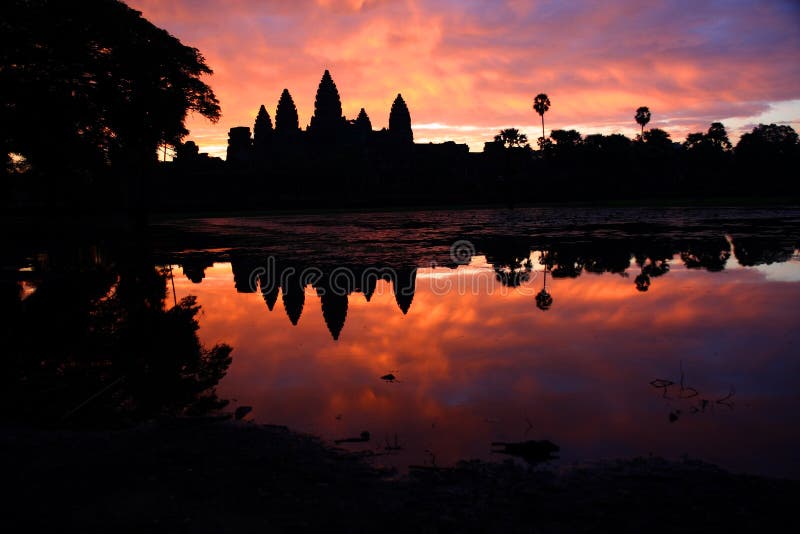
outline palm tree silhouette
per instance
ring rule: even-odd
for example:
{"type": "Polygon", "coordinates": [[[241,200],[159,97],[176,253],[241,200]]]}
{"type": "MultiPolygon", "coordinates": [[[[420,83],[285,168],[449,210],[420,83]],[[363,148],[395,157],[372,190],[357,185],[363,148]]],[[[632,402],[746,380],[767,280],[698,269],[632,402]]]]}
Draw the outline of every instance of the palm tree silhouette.
{"type": "Polygon", "coordinates": [[[551,103],[547,95],[542,92],[535,97],[533,105],[533,109],[541,116],[542,122],[542,140],[546,139],[545,138],[544,117],[545,112],[549,110],[551,103]]]}
{"type": "Polygon", "coordinates": [[[508,128],[500,131],[494,138],[495,142],[503,143],[503,145],[509,148],[514,147],[521,147],[527,144],[528,140],[526,134],[522,133],[517,128],[508,128]]]}
{"type": "Polygon", "coordinates": [[[551,266],[550,255],[543,252],[540,257],[540,263],[544,265],[544,273],[543,288],[536,296],[536,305],[540,310],[545,311],[551,307],[553,303],[553,298],[547,290],[546,281],[547,283],[547,273],[551,266]]]}
{"type": "Polygon", "coordinates": [[[651,117],[651,113],[648,107],[642,106],[637,109],[635,117],[636,122],[641,126],[641,135],[643,139],[643,130],[646,124],[650,121],[651,117]]]}

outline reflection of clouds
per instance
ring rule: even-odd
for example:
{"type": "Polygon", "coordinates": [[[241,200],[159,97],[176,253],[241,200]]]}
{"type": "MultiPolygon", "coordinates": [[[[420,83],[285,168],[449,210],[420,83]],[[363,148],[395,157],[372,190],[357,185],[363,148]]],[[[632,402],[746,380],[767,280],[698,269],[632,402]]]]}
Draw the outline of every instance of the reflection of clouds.
{"type": "Polygon", "coordinates": [[[800,282],[800,260],[794,257],[791,261],[780,263],[775,263],[768,265],[758,265],[752,268],[764,274],[767,281],[782,282],[800,282]]]}
{"type": "Polygon", "coordinates": [[[324,68],[330,68],[342,96],[345,116],[352,118],[365,106],[376,129],[387,126],[390,102],[401,91],[409,104],[414,123],[427,126],[417,138],[455,138],[479,149],[497,126],[538,126],[529,101],[538,90],[546,91],[555,104],[547,116],[548,128],[575,127],[585,133],[636,132],[632,111],[639,105],[649,105],[654,113],[652,127],[665,127],[679,140],[691,131],[705,131],[713,120],[729,120],[732,130],[766,118],[771,122],[800,120],[800,69],[795,61],[800,42],[796,2],[748,3],[694,3],[690,9],[671,1],[657,6],[629,0],[599,9],[594,3],[528,3],[511,1],[455,3],[427,0],[372,2],[360,0],[287,2],[244,0],[239,2],[130,0],[132,6],[188,44],[200,48],[216,74],[209,80],[223,104],[223,118],[215,127],[195,117],[188,123],[202,150],[224,146],[229,127],[252,124],[259,105],[264,103],[272,116],[281,90],[289,87],[297,103],[301,126],[309,123],[317,84],[324,68]],[[569,28],[569,46],[564,47],[564,29],[569,28]]]}
{"type": "MultiPolygon", "coordinates": [[[[319,298],[308,296],[299,325],[291,326],[280,306],[269,312],[260,294],[235,294],[230,264],[216,264],[198,286],[176,273],[178,295],[196,294],[203,308],[200,336],[206,345],[224,340],[234,347],[232,367],[219,389],[222,395],[255,406],[255,418],[339,438],[369,430],[382,445],[384,437],[398,433],[409,462],[421,463],[424,449],[433,448],[442,464],[458,457],[486,455],[489,441],[548,438],[562,446],[564,457],[657,453],[675,456],[684,452],[709,460],[757,469],[756,449],[770,450],[777,469],[800,473],[794,451],[800,442],[796,422],[795,378],[800,370],[791,350],[800,340],[788,306],[800,297],[800,285],[768,282],[757,268],[718,273],[686,269],[677,261],[669,273],[657,279],[646,294],[636,293],[632,279],[605,274],[547,282],[558,303],[545,314],[535,308],[534,297],[516,294],[436,295],[429,290],[434,278],[418,275],[414,303],[407,316],[400,312],[387,282],[381,281],[371,302],[351,294],[346,322],[339,341],[333,342],[323,320],[319,298]],[[651,379],[674,376],[681,360],[693,387],[701,391],[726,391],[734,383],[737,393],[737,411],[701,418],[683,417],[670,428],[664,399],[651,396],[651,379]],[[401,382],[386,385],[379,377],[391,371],[401,382]],[[527,417],[535,427],[526,437],[527,417]]],[[[472,274],[481,269],[461,267],[472,274]]],[[[797,273],[800,264],[788,263],[797,273]]]]}

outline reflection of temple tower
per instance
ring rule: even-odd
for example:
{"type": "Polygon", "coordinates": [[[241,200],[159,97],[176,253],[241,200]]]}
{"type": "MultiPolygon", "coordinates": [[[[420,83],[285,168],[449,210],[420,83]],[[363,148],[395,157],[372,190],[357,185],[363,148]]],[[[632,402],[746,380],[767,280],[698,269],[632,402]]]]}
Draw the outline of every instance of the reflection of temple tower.
{"type": "Polygon", "coordinates": [[[283,304],[288,317],[293,325],[297,325],[302,313],[304,305],[305,297],[304,285],[300,281],[298,274],[292,273],[283,280],[281,286],[283,304]]]}
{"type": "Polygon", "coordinates": [[[183,261],[181,266],[186,277],[194,284],[199,284],[205,277],[205,269],[209,267],[213,266],[213,261],[209,259],[201,257],[186,257],[183,261]]]}
{"type": "Polygon", "coordinates": [[[396,278],[393,282],[393,288],[396,301],[404,315],[408,312],[413,300],[415,291],[416,268],[399,268],[396,272],[396,278]]]}
{"type": "Polygon", "coordinates": [[[367,302],[369,302],[376,289],[378,277],[377,274],[372,273],[368,273],[363,277],[363,283],[364,287],[361,289],[364,295],[367,302]]]}
{"type": "Polygon", "coordinates": [[[323,318],[334,340],[338,340],[340,334],[345,323],[348,307],[348,299],[347,294],[343,294],[338,291],[333,291],[328,288],[320,288],[316,289],[320,295],[323,318]]]}
{"type": "Polygon", "coordinates": [[[272,311],[277,300],[279,288],[276,269],[269,267],[273,266],[268,266],[266,271],[259,276],[259,286],[264,300],[267,305],[269,310],[272,311]]]}
{"type": "Polygon", "coordinates": [[[250,278],[259,266],[258,262],[250,258],[244,257],[231,257],[231,266],[233,273],[235,289],[240,293],[251,293],[255,292],[255,281],[250,278]]]}

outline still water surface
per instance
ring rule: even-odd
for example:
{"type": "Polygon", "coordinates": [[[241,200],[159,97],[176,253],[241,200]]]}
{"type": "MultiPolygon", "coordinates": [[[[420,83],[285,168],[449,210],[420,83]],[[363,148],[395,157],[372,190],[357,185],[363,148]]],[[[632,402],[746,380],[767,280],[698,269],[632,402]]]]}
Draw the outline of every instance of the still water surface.
{"type": "Polygon", "coordinates": [[[406,468],[409,464],[445,466],[464,458],[503,459],[492,451],[489,443],[547,439],[561,446],[561,462],[653,454],[676,458],[685,454],[737,471],[800,477],[800,404],[800,261],[797,250],[800,210],[538,210],[534,209],[201,219],[159,222],[154,233],[159,264],[173,266],[176,299],[194,294],[202,308],[199,337],[207,345],[224,342],[234,346],[233,363],[217,389],[220,396],[253,408],[250,418],[313,433],[332,441],[370,433],[370,441],[340,444],[352,451],[372,451],[376,463],[406,468]],[[371,267],[387,276],[363,277],[371,267]],[[306,281],[286,273],[311,272],[306,281]]]}

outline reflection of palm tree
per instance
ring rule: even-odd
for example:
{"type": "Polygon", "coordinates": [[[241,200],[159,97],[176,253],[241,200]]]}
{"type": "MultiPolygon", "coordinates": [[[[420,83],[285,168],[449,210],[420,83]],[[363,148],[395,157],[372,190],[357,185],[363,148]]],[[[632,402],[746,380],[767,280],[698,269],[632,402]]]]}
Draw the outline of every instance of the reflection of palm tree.
{"type": "Polygon", "coordinates": [[[643,272],[636,276],[635,281],[635,285],[637,290],[641,292],[647,292],[651,284],[651,278],[645,273],[643,272]]]}
{"type": "Polygon", "coordinates": [[[670,268],[667,259],[654,259],[650,257],[637,256],[637,262],[641,268],[641,273],[634,278],[635,285],[637,290],[641,292],[647,292],[652,282],[651,277],[655,278],[666,274],[670,268]]]}
{"type": "Polygon", "coordinates": [[[535,97],[533,105],[533,109],[541,116],[542,126],[542,146],[545,138],[544,115],[549,109],[551,104],[549,98],[546,94],[542,93],[535,97]]]}
{"type": "Polygon", "coordinates": [[[545,261],[543,255],[543,260],[545,267],[544,271],[543,288],[536,296],[536,305],[540,310],[545,311],[551,307],[553,303],[553,298],[547,290],[546,284],[547,278],[547,274],[549,267],[546,259],[545,261]]]}

